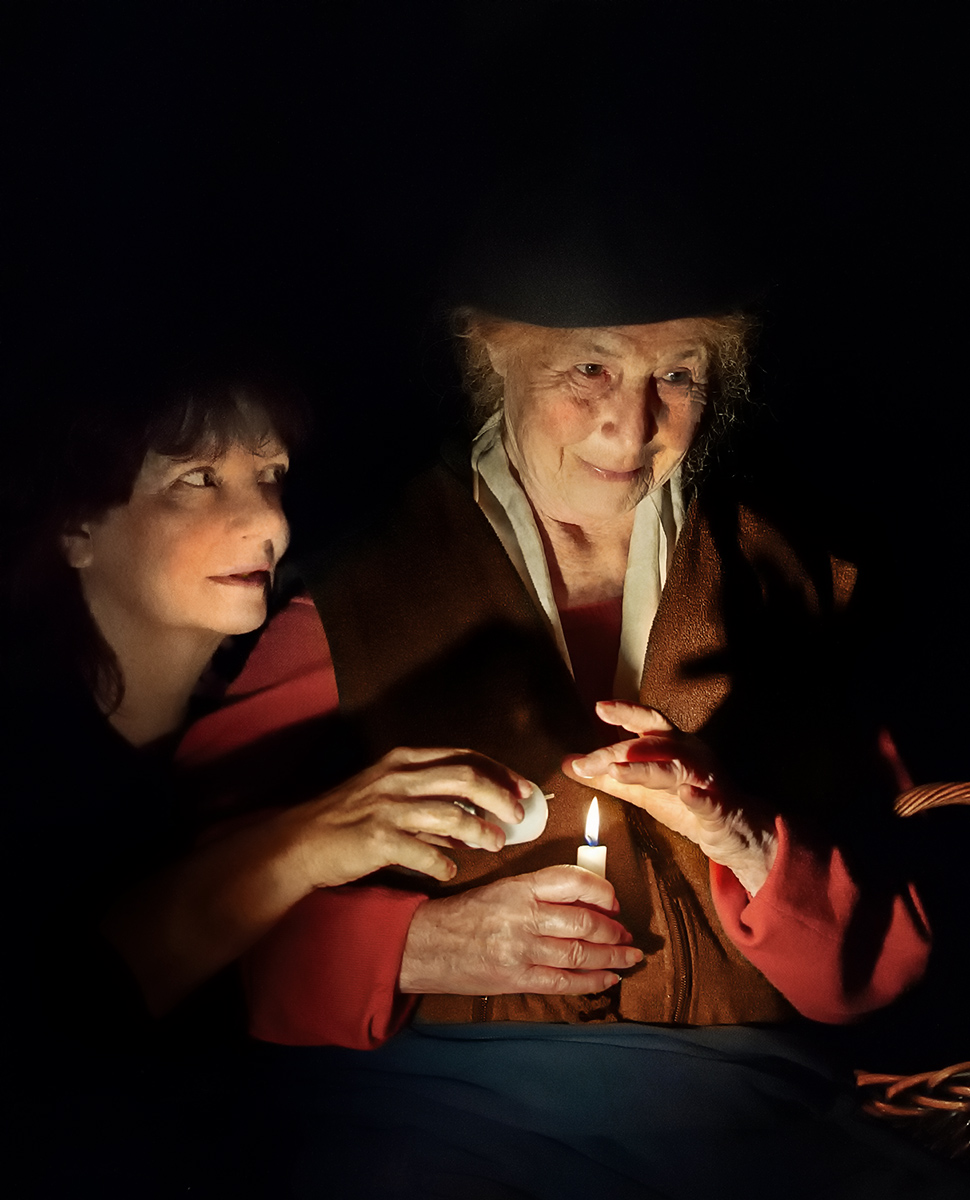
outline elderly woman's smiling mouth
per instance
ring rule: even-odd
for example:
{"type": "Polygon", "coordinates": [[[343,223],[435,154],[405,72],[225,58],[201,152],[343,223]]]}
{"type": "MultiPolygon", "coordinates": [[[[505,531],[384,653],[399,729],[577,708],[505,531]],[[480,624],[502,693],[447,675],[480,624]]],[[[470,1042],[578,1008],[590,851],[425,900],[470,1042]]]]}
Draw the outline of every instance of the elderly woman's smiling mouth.
{"type": "Polygon", "coordinates": [[[621,483],[627,484],[633,482],[641,476],[645,468],[641,466],[626,470],[620,470],[599,466],[577,455],[577,459],[581,465],[598,478],[606,482],[621,483]]]}

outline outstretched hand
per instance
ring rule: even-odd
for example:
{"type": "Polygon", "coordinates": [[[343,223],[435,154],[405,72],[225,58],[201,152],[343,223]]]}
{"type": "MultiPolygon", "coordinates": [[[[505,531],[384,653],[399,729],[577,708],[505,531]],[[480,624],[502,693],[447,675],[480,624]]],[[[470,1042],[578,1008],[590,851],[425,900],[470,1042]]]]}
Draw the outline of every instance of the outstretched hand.
{"type": "Polygon", "coordinates": [[[621,701],[608,701],[597,704],[597,714],[601,720],[639,735],[581,756],[570,756],[563,762],[563,772],[587,786],[607,792],[646,811],[663,825],[695,842],[710,859],[729,868],[752,896],[764,885],[778,849],[773,824],[757,814],[751,804],[731,795],[717,779],[711,754],[698,738],[677,731],[657,711],[621,701]]]}

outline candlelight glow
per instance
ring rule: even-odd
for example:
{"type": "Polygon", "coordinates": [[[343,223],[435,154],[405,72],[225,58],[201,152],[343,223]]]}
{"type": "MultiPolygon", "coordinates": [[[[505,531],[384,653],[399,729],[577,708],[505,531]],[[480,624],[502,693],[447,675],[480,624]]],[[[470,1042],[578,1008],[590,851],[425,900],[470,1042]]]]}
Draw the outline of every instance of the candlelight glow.
{"type": "Polygon", "coordinates": [[[598,845],[599,833],[599,821],[598,798],[594,796],[589,808],[585,828],[585,839],[588,845],[593,846],[598,845]]]}

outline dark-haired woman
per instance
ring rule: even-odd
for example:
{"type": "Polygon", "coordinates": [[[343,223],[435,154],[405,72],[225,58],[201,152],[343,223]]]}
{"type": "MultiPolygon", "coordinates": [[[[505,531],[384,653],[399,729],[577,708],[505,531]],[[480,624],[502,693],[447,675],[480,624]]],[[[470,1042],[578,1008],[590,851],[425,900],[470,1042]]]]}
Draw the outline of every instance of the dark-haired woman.
{"type": "MultiPolygon", "coordinates": [[[[99,400],[46,440],[44,471],[22,458],[8,473],[8,514],[18,525],[5,574],[7,686],[15,703],[5,730],[8,787],[3,805],[7,934],[4,1030],[17,1135],[25,1195],[133,1195],[150,1196],[206,1181],[201,1157],[173,1152],[195,1139],[198,1151],[217,1140],[210,1117],[187,1141],[189,1124],[226,1099],[222,1086],[192,1107],[174,1099],[199,1089],[198,1060],[183,1057],[194,1031],[212,1028],[191,1012],[214,1005],[219,985],[199,991],[300,899],[318,887],[340,884],[394,862],[449,880],[456,867],[432,841],[450,835],[492,850],[504,842],[502,831],[438,796],[461,794],[504,820],[517,820],[521,780],[475,756],[465,756],[459,773],[442,751],[398,751],[341,787],[287,811],[264,813],[217,832],[198,847],[173,798],[167,755],[197,700],[198,683],[224,638],[254,631],[264,621],[274,572],[289,540],[279,492],[300,422],[299,405],[277,386],[219,378],[157,390],[146,399],[99,400]],[[165,1056],[146,1055],[150,1043],[164,1044],[165,1056]]],[[[222,1122],[234,1152],[240,1139],[222,1122]]]]}

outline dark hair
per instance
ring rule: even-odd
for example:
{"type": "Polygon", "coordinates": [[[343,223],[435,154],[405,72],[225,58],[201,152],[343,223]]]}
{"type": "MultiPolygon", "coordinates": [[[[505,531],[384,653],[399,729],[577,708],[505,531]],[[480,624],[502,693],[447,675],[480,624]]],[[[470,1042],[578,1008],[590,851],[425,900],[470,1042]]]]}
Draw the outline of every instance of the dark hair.
{"type": "Polygon", "coordinates": [[[291,452],[305,442],[309,427],[308,407],[300,391],[281,378],[255,371],[195,368],[130,390],[100,379],[95,386],[46,397],[40,413],[27,417],[21,440],[30,442],[4,480],[7,549],[4,566],[5,618],[11,642],[47,659],[54,668],[73,665],[105,712],[115,711],[123,697],[124,683],[117,660],[94,621],[83,598],[78,572],[67,563],[60,543],[63,533],[127,501],[149,451],[179,459],[222,454],[236,442],[256,450],[275,437],[291,452]]]}

